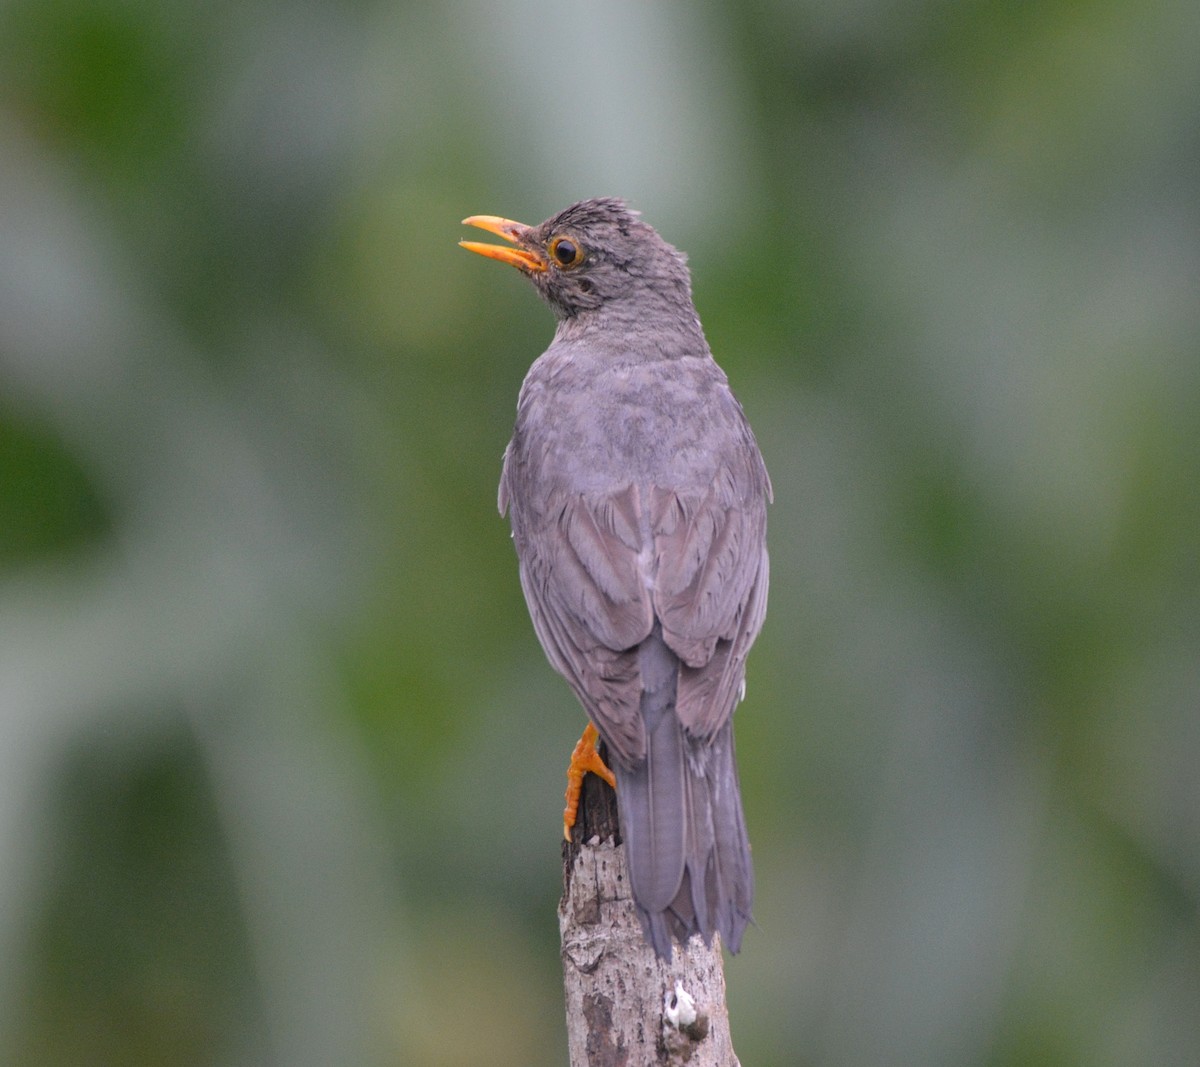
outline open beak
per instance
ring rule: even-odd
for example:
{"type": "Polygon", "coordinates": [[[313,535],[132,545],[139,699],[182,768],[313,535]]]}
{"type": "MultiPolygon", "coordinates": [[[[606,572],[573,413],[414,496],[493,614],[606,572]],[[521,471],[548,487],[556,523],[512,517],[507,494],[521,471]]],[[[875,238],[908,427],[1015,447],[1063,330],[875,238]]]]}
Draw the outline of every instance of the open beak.
{"type": "MultiPolygon", "coordinates": [[[[501,261],[528,272],[543,272],[547,270],[546,261],[533,251],[518,247],[508,247],[472,241],[459,241],[460,245],[470,251],[501,261]]],[[[515,221],[495,216],[478,215],[465,218],[462,224],[473,226],[490,232],[510,242],[517,242],[531,228],[515,221]]]]}

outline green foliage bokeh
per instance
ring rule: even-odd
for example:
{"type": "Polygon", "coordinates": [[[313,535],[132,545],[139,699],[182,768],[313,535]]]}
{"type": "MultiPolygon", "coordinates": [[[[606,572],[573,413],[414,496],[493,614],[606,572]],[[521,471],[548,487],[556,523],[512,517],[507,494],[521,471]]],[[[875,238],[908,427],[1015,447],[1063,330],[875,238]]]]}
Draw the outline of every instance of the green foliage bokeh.
{"type": "Polygon", "coordinates": [[[461,4],[18,0],[0,9],[0,1059],[17,1064],[527,1064],[565,1061],[555,917],[562,768],[584,718],[536,647],[494,492],[522,373],[551,337],[552,319],[516,274],[458,251],[461,217],[488,212],[535,222],[585,195],[623,195],[690,257],[698,306],[712,345],[750,416],[774,479],[771,605],[737,721],[739,758],[759,884],[756,923],[727,975],[735,1045],[744,1063],[1066,1065],[1189,1062],[1200,1045],[1200,552],[1200,213],[1200,17],[1184,0],[914,5],[461,4]]]}

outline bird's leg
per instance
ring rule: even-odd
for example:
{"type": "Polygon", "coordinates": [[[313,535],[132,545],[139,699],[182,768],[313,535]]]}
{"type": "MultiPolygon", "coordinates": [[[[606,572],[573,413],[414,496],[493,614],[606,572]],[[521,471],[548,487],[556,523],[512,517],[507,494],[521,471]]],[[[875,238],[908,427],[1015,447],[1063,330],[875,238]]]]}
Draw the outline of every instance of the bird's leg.
{"type": "Polygon", "coordinates": [[[616,781],[612,772],[600,757],[596,749],[600,735],[590,719],[572,753],[567,772],[566,804],[563,815],[564,839],[571,841],[571,829],[575,825],[584,775],[590,771],[597,775],[615,789],[616,781]]]}

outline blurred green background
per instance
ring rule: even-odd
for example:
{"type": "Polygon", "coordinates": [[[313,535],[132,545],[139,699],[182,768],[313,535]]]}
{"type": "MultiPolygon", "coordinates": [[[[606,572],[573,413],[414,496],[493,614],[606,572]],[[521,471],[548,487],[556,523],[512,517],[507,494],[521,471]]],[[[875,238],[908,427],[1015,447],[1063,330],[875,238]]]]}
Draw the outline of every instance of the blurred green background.
{"type": "Polygon", "coordinates": [[[746,1065],[1105,1065],[1196,1063],[1200,1052],[1200,7],[1189,0],[685,3],[12,0],[0,6],[0,1060],[17,1065],[520,1065],[566,1063],[556,929],[562,772],[584,718],[535,643],[494,492],[522,375],[552,335],[552,317],[517,275],[458,250],[462,216],[488,212],[536,222],[584,195],[624,195],[691,258],[698,306],[714,349],[751,417],[773,476],[771,606],[737,722],[740,764],[758,877],[757,925],[727,970],[735,1047],[746,1065]]]}

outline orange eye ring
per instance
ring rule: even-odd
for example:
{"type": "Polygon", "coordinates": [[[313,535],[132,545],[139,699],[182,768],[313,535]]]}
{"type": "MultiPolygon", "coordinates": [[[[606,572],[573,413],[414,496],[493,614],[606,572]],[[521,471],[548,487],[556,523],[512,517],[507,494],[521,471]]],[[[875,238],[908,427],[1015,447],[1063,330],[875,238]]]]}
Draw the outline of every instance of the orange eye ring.
{"type": "Polygon", "coordinates": [[[584,260],[584,251],[581,245],[573,239],[564,235],[560,235],[553,238],[548,244],[547,249],[551,258],[556,265],[564,269],[569,269],[577,266],[584,260]]]}

